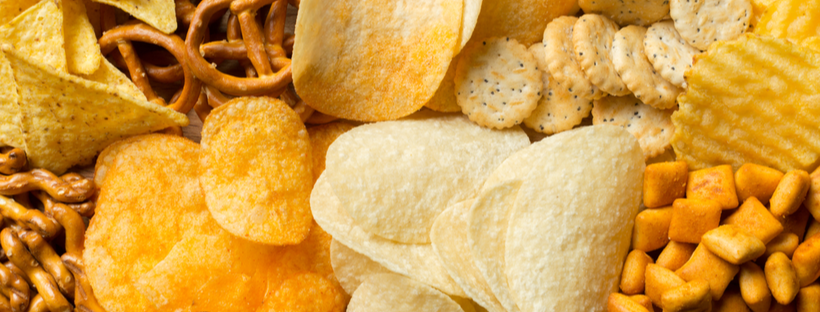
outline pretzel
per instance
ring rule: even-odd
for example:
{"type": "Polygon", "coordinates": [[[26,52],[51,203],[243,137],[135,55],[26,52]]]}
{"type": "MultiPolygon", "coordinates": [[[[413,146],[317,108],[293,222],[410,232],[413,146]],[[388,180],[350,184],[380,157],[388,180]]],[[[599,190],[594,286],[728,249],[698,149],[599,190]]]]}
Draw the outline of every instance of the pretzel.
{"type": "MultiPolygon", "coordinates": [[[[187,113],[194,105],[197,99],[201,84],[193,75],[191,71],[187,66],[183,66],[185,58],[184,43],[178,36],[165,34],[148,25],[140,22],[117,26],[105,32],[99,40],[100,49],[104,55],[111,53],[116,47],[127,65],[131,78],[135,84],[145,95],[149,101],[171,108],[182,113],[187,113]],[[177,60],[179,64],[170,66],[165,74],[153,73],[154,78],[163,82],[173,82],[178,81],[178,74],[173,74],[181,69],[183,73],[184,84],[181,92],[176,101],[170,104],[166,104],[164,99],[157,96],[150,85],[146,71],[147,64],[143,64],[137,56],[131,41],[138,41],[158,45],[169,51],[177,60]]],[[[153,66],[155,73],[158,67],[153,66]]]]}
{"type": "Polygon", "coordinates": [[[4,196],[0,195],[0,213],[3,217],[8,218],[20,223],[20,224],[36,231],[44,237],[49,238],[53,237],[60,231],[61,226],[47,217],[43,212],[35,209],[28,209],[16,202],[4,196]]]}
{"type": "Polygon", "coordinates": [[[26,165],[27,161],[25,152],[19,148],[12,148],[8,150],[0,152],[0,174],[13,174],[19,172],[26,165]]]}
{"type": "Polygon", "coordinates": [[[48,307],[48,306],[43,298],[40,294],[36,294],[32,299],[29,307],[28,312],[46,312],[50,311],[48,307]]]}
{"type": "Polygon", "coordinates": [[[226,93],[239,96],[270,94],[273,90],[283,90],[292,80],[291,63],[284,48],[284,26],[287,8],[287,0],[204,0],[198,6],[187,33],[186,46],[187,61],[196,76],[207,85],[211,85],[226,93]],[[228,7],[237,16],[242,34],[243,41],[216,42],[204,43],[208,25],[202,21],[210,20],[215,13],[228,7]],[[204,58],[249,59],[258,77],[239,78],[222,73],[215,68],[204,58]],[[258,9],[271,3],[271,7],[264,23],[264,35],[255,18],[258,9]]]}
{"type": "MultiPolygon", "coordinates": [[[[96,205],[93,201],[88,201],[81,203],[58,203],[64,205],[75,211],[79,214],[84,217],[91,218],[94,214],[95,209],[96,205]]],[[[46,193],[41,191],[33,192],[33,193],[40,201],[43,205],[44,210],[47,215],[53,215],[52,209],[58,202],[52,197],[46,193]]]]}
{"type": "Polygon", "coordinates": [[[48,171],[43,169],[35,169],[28,172],[17,173],[9,176],[0,176],[0,195],[15,195],[35,190],[43,190],[56,199],[63,202],[76,203],[81,202],[86,200],[94,194],[95,190],[93,181],[85,178],[79,174],[75,173],[69,173],[59,177],[48,171]]]}
{"type": "Polygon", "coordinates": [[[27,283],[19,276],[6,267],[0,265],[0,291],[4,297],[8,300],[9,306],[12,311],[25,311],[29,305],[30,295],[30,291],[29,284],[27,283]]]}
{"type": "Polygon", "coordinates": [[[74,291],[74,277],[62,262],[59,256],[49,244],[38,234],[32,231],[23,230],[19,232],[19,237],[25,244],[33,256],[54,279],[63,294],[73,295],[74,291]]]}
{"type": "MultiPolygon", "coordinates": [[[[27,275],[18,267],[11,262],[9,260],[2,264],[14,274],[23,279],[23,281],[28,285],[32,285],[31,281],[27,275]]],[[[3,254],[4,258],[8,259],[7,258],[3,252],[3,254]]]]}
{"type": "Polygon", "coordinates": [[[294,91],[290,88],[287,88],[280,96],[282,100],[292,107],[295,112],[299,115],[302,122],[306,122],[312,115],[316,111],[311,107],[306,105],[304,101],[298,97],[294,91]]]}
{"type": "Polygon", "coordinates": [[[104,312],[104,310],[99,304],[93,293],[90,283],[84,271],[84,266],[82,260],[82,254],[84,247],[85,224],[81,216],[76,212],[65,205],[58,203],[52,209],[54,216],[65,229],[66,240],[65,245],[66,253],[61,256],[62,260],[65,265],[73,274],[76,282],[75,289],[75,305],[77,309],[81,311],[104,312]]]}
{"type": "Polygon", "coordinates": [[[61,293],[53,277],[44,270],[17,236],[16,230],[6,226],[0,233],[0,243],[8,258],[17,266],[24,271],[31,280],[38,292],[43,298],[47,305],[50,311],[67,312],[73,309],[67,300],[61,293]]]}

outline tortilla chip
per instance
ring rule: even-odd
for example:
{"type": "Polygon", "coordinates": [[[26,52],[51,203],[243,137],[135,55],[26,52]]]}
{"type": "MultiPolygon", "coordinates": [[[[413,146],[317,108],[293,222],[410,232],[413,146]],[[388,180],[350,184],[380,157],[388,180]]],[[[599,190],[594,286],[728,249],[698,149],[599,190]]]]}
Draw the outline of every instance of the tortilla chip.
{"type": "Polygon", "coordinates": [[[173,33],[177,28],[177,23],[175,9],[175,5],[174,0],[101,0],[97,2],[113,6],[118,8],[153,27],[167,34],[173,33]]]}
{"type": "Polygon", "coordinates": [[[102,56],[94,30],[87,15],[85,6],[81,0],[61,0],[61,7],[63,15],[63,30],[65,45],[65,52],[68,71],[73,74],[90,74],[95,72],[100,65],[102,56]]]}
{"type": "Polygon", "coordinates": [[[0,90],[0,122],[0,147],[5,146],[11,146],[25,149],[24,138],[22,130],[20,109],[18,101],[17,87],[9,61],[1,51],[0,53],[0,86],[4,86],[0,90]]]}
{"type": "Polygon", "coordinates": [[[16,17],[10,23],[0,27],[0,42],[11,45],[16,50],[29,57],[39,64],[45,64],[61,72],[66,72],[66,55],[64,49],[64,40],[62,32],[63,17],[57,5],[50,1],[42,1],[16,17]]]}
{"type": "Polygon", "coordinates": [[[138,100],[111,87],[59,72],[47,66],[37,65],[37,62],[6,45],[1,48],[10,62],[19,91],[21,112],[23,116],[22,127],[26,135],[25,142],[30,163],[34,167],[44,168],[58,174],[65,172],[70,166],[90,164],[96,154],[112,142],[125,137],[163,129],[172,126],[186,126],[189,121],[185,115],[153,103],[138,100]]]}
{"type": "Polygon", "coordinates": [[[0,0],[0,25],[7,24],[17,16],[32,6],[38,3],[40,0],[0,0]]]}
{"type": "Polygon", "coordinates": [[[127,94],[135,98],[144,101],[148,101],[145,96],[129,78],[106,59],[102,58],[99,68],[89,75],[79,75],[80,77],[107,85],[116,89],[125,94],[127,94]]]}

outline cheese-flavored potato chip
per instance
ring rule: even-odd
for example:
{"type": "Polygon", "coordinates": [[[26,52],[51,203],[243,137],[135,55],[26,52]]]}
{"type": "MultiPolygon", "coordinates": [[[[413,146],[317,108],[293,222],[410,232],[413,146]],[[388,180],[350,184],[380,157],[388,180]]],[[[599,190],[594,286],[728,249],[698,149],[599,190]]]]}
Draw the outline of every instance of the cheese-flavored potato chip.
{"type": "Polygon", "coordinates": [[[113,164],[117,154],[130,145],[131,143],[139,141],[146,137],[160,134],[150,134],[148,135],[131,137],[112,143],[105,148],[97,157],[94,170],[94,176],[93,180],[95,185],[98,189],[102,187],[105,176],[113,164]]]}
{"type": "Polygon", "coordinates": [[[330,248],[331,259],[334,273],[338,279],[342,287],[348,294],[352,294],[367,277],[369,274],[386,273],[392,272],[377,262],[364,255],[353,250],[336,240],[332,240],[330,248]]]}
{"type": "Polygon", "coordinates": [[[428,243],[430,229],[437,215],[448,206],[475,196],[481,184],[496,166],[512,153],[530,144],[527,135],[517,126],[500,132],[479,127],[463,116],[450,115],[424,118],[424,113],[403,120],[370,124],[360,126],[340,136],[328,149],[325,175],[349,216],[365,231],[402,243],[428,243]]]}
{"type": "Polygon", "coordinates": [[[687,161],[691,169],[700,169],[729,163],[735,168],[746,163],[754,163],[771,167],[786,172],[794,169],[811,170],[817,166],[820,159],[820,130],[816,126],[820,113],[820,56],[785,40],[751,35],[746,35],[734,41],[720,42],[703,54],[697,56],[695,64],[686,79],[689,85],[688,90],[678,98],[680,109],[671,116],[676,129],[672,144],[679,159],[687,161]]]}
{"type": "Polygon", "coordinates": [[[202,152],[200,156],[201,183],[209,209],[219,224],[235,235],[254,241],[268,244],[285,245],[297,244],[307,236],[311,223],[309,200],[313,180],[311,147],[308,134],[298,115],[290,107],[280,100],[266,97],[242,97],[233,100],[213,110],[204,123],[202,133],[202,152]]]}
{"type": "Polygon", "coordinates": [[[456,302],[446,295],[433,288],[400,275],[387,273],[389,274],[372,274],[354,293],[347,311],[352,312],[375,312],[380,311],[410,312],[421,311],[454,312],[462,312],[461,307],[456,302]]]}
{"type": "Polygon", "coordinates": [[[280,312],[284,311],[293,312],[341,312],[345,311],[346,301],[343,293],[332,285],[331,282],[321,276],[314,273],[303,273],[294,276],[284,281],[274,293],[273,296],[269,297],[261,307],[255,311],[260,312],[268,311],[273,312],[280,312]]]}

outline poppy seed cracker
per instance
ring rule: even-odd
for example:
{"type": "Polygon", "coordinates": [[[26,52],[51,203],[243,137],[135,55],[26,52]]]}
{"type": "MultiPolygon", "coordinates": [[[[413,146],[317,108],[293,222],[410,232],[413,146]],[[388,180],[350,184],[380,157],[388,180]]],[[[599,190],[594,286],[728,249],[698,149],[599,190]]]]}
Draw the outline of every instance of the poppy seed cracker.
{"type": "Polygon", "coordinates": [[[671,116],[674,110],[659,110],[643,103],[632,95],[621,97],[610,96],[595,101],[592,111],[593,119],[593,125],[607,124],[621,126],[637,138],[646,159],[654,157],[663,153],[670,147],[670,143],[676,129],[671,120],[671,116]]]}
{"type": "Polygon", "coordinates": [[[621,96],[629,94],[629,90],[621,79],[612,62],[610,50],[615,34],[618,30],[618,26],[611,20],[604,16],[596,14],[585,14],[576,21],[572,33],[572,41],[578,63],[594,85],[598,86],[601,90],[612,95],[621,96]]]}
{"type": "Polygon", "coordinates": [[[669,12],[669,0],[632,0],[628,1],[618,0],[579,0],[578,4],[586,13],[598,13],[607,16],[620,25],[635,25],[646,26],[658,21],[665,17],[669,12]]]}
{"type": "Polygon", "coordinates": [[[696,48],[688,44],[679,34],[671,21],[665,21],[654,24],[648,29],[644,38],[644,51],[648,59],[658,73],[668,81],[677,86],[684,88],[686,87],[686,83],[684,79],[684,72],[692,68],[694,56],[700,53],[696,48]]]}
{"type": "Polygon", "coordinates": [[[455,91],[458,104],[469,119],[484,127],[503,129],[519,124],[534,110],[542,93],[541,75],[536,60],[525,46],[513,39],[496,37],[481,41],[472,42],[461,52],[455,76],[455,91]]]}
{"type": "Polygon", "coordinates": [[[615,36],[612,46],[612,59],[616,69],[627,86],[638,99],[651,106],[660,109],[667,109],[675,107],[677,96],[682,90],[659,75],[645,56],[643,44],[646,28],[632,25],[622,28],[615,36]]]}
{"type": "Polygon", "coordinates": [[[574,48],[572,42],[572,33],[574,25],[578,18],[569,16],[564,16],[555,19],[549,23],[544,33],[544,55],[539,57],[545,58],[551,77],[555,80],[570,94],[579,96],[588,99],[597,99],[606,96],[597,86],[593,85],[580,66],[576,61],[574,48]]]}
{"type": "Polygon", "coordinates": [[[675,27],[686,42],[701,50],[706,50],[711,43],[718,41],[733,40],[742,34],[748,29],[752,14],[752,5],[750,0],[670,0],[670,15],[674,23],[675,27]]]}
{"type": "MultiPolygon", "coordinates": [[[[575,126],[579,125],[585,117],[589,115],[592,108],[592,100],[576,95],[571,94],[554,79],[550,79],[549,73],[546,69],[546,60],[542,58],[538,58],[538,66],[541,73],[543,88],[542,96],[532,114],[524,120],[526,126],[538,132],[546,134],[552,134],[572,129],[575,126]]],[[[536,43],[528,49],[534,55],[539,55],[544,53],[542,43],[536,43]]]]}

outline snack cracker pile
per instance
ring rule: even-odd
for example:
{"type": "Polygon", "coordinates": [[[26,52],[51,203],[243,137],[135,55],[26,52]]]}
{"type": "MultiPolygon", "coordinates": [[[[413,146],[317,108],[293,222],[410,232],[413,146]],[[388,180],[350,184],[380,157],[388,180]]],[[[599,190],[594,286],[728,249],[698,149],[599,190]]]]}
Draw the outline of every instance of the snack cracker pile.
{"type": "Polygon", "coordinates": [[[556,311],[775,311],[820,312],[820,0],[0,0],[0,279],[0,311],[302,311],[306,312],[379,311],[527,312],[556,311]]]}

